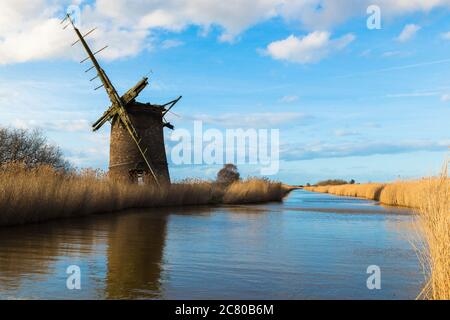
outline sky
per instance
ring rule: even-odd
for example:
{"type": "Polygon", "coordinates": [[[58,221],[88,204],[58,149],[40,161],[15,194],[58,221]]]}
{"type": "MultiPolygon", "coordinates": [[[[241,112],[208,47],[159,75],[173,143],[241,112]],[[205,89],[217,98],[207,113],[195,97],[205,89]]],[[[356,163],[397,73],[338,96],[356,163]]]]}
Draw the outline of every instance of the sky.
{"type": "MultiPolygon", "coordinates": [[[[79,63],[85,56],[79,46],[70,47],[76,36],[71,29],[62,30],[61,19],[71,5],[82,33],[98,27],[87,39],[94,49],[110,46],[97,57],[120,94],[124,93],[144,76],[149,74],[150,84],[137,99],[142,102],[165,103],[183,94],[182,99],[167,118],[177,127],[192,131],[194,120],[202,120],[206,129],[278,129],[280,134],[280,170],[272,178],[297,185],[329,178],[355,179],[360,182],[415,178],[437,173],[450,152],[450,0],[336,0],[332,1],[320,0],[175,0],[127,1],[123,0],[61,1],[46,0],[26,1],[0,1],[0,126],[42,129],[51,142],[59,145],[67,158],[77,166],[107,169],[109,152],[109,124],[94,134],[89,127],[111,105],[104,90],[93,90],[98,84],[85,70],[89,65],[79,63]],[[376,5],[380,14],[381,28],[373,28],[373,11],[366,12],[371,5],[376,5]]],[[[213,178],[221,165],[178,165],[170,162],[171,130],[165,129],[171,173],[174,180],[189,177],[213,178]]],[[[260,175],[260,168],[254,165],[241,165],[242,176],[260,175]]]]}

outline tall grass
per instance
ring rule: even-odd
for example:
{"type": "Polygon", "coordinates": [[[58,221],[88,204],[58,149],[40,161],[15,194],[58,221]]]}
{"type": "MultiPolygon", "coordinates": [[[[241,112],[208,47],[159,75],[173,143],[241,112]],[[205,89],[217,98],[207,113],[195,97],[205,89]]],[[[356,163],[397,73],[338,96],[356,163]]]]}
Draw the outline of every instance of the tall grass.
{"type": "Polygon", "coordinates": [[[305,187],[306,190],[322,193],[327,193],[340,196],[357,197],[378,201],[383,204],[393,206],[399,206],[419,209],[423,203],[423,195],[428,194],[427,187],[430,179],[433,181],[439,180],[439,178],[429,178],[429,179],[414,180],[408,181],[398,181],[384,184],[380,183],[354,184],[323,186],[305,187]]]}
{"type": "Polygon", "coordinates": [[[259,179],[253,178],[245,182],[247,183],[236,182],[232,184],[227,188],[223,198],[223,202],[227,204],[241,204],[248,203],[269,202],[274,200],[272,199],[282,199],[287,191],[284,186],[280,183],[273,183],[268,180],[264,179],[259,179]]]}
{"type": "Polygon", "coordinates": [[[104,175],[98,172],[90,170],[75,174],[62,174],[47,166],[42,166],[32,169],[26,169],[19,164],[9,164],[0,167],[0,226],[21,224],[59,218],[79,216],[117,211],[132,208],[144,208],[168,206],[202,205],[252,203],[272,201],[281,201],[288,191],[281,183],[256,178],[245,180],[226,186],[206,181],[191,180],[173,184],[165,189],[160,189],[150,186],[141,186],[123,183],[109,179],[104,175]]]}
{"type": "Polygon", "coordinates": [[[350,184],[339,186],[333,186],[329,187],[328,192],[329,193],[338,195],[343,196],[357,197],[369,199],[378,199],[382,190],[385,185],[378,183],[371,183],[369,184],[360,185],[358,184],[350,184]]]}
{"type": "Polygon", "coordinates": [[[401,181],[385,184],[371,184],[328,186],[310,187],[304,188],[310,191],[327,193],[344,196],[360,197],[378,201],[383,204],[413,208],[418,214],[418,228],[424,240],[423,245],[417,246],[428,280],[426,285],[418,298],[433,299],[450,299],[450,180],[448,176],[448,161],[444,167],[443,173],[438,177],[432,177],[424,179],[409,181],[401,181]]]}
{"type": "MultiPolygon", "coordinates": [[[[420,179],[422,180],[404,181],[399,181],[392,183],[386,185],[381,194],[380,198],[380,202],[387,205],[408,207],[418,209],[424,201],[424,197],[429,179],[420,179]]],[[[436,180],[436,178],[429,178],[432,180],[436,180]]]]}
{"type": "Polygon", "coordinates": [[[422,184],[423,195],[420,199],[418,220],[420,229],[425,241],[425,246],[422,247],[422,255],[426,272],[429,279],[419,298],[442,300],[450,300],[450,182],[448,176],[448,164],[446,164],[442,174],[439,178],[434,178],[426,179],[422,184]]]}

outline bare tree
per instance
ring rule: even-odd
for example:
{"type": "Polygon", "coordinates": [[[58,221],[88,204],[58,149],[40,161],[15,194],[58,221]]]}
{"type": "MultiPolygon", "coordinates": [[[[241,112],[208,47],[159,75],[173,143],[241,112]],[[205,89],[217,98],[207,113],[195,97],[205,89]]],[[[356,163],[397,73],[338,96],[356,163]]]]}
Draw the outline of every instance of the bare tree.
{"type": "Polygon", "coordinates": [[[225,164],[223,168],[218,172],[216,181],[219,183],[228,185],[236,181],[240,180],[240,175],[237,168],[234,164],[225,164]]]}
{"type": "Polygon", "coordinates": [[[33,130],[2,128],[0,128],[0,164],[12,162],[20,162],[31,168],[41,165],[49,165],[59,170],[68,171],[72,170],[72,166],[68,161],[64,159],[60,148],[54,145],[50,144],[40,130],[33,130]]]}

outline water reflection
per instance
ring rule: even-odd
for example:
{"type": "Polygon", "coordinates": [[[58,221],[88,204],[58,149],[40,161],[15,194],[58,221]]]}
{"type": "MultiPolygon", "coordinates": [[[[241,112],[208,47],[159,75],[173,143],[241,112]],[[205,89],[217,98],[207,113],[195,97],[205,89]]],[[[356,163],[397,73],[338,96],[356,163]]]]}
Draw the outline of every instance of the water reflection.
{"type": "MultiPolygon", "coordinates": [[[[74,297],[64,290],[65,282],[65,268],[71,264],[81,264],[83,273],[91,263],[98,263],[96,257],[91,257],[94,251],[98,255],[104,250],[105,258],[100,261],[106,263],[106,274],[90,275],[83,285],[92,277],[105,278],[104,292],[98,293],[91,298],[103,297],[112,298],[147,298],[158,297],[160,293],[160,279],[166,230],[167,218],[166,214],[142,214],[136,212],[132,214],[99,216],[88,219],[61,221],[0,230],[0,290],[0,298],[5,292],[5,287],[10,293],[7,297],[20,297],[22,285],[30,280],[37,282],[44,279],[46,275],[56,274],[61,276],[53,278],[47,285],[59,289],[62,293],[61,297],[74,297]],[[68,263],[60,263],[62,259],[68,263]]],[[[33,298],[33,295],[26,294],[22,297],[33,298]]]]}
{"type": "Polygon", "coordinates": [[[171,216],[187,216],[208,217],[215,209],[208,207],[187,207],[183,208],[163,208],[151,210],[134,210],[128,213],[118,215],[110,222],[107,244],[107,267],[105,296],[110,299],[162,298],[162,283],[170,279],[163,279],[164,265],[168,263],[164,260],[164,252],[167,235],[167,225],[171,216]]]}
{"type": "Polygon", "coordinates": [[[420,266],[407,238],[411,230],[411,216],[402,212],[391,212],[368,201],[346,199],[297,191],[284,203],[249,206],[199,207],[173,209],[139,210],[11,228],[0,229],[0,298],[138,299],[167,298],[218,299],[223,298],[246,299],[289,299],[312,298],[335,299],[381,298],[385,299],[414,298],[420,289],[422,280],[420,266]],[[383,291],[368,291],[365,285],[367,276],[366,267],[372,264],[380,265],[383,272],[383,291]],[[82,272],[82,291],[66,290],[66,267],[73,264],[80,265],[82,272]]]}
{"type": "Polygon", "coordinates": [[[85,225],[79,221],[66,220],[62,221],[0,229],[0,297],[6,287],[9,291],[15,291],[20,289],[23,283],[28,280],[36,280],[45,279],[45,276],[55,272],[54,266],[61,257],[70,257],[77,260],[81,257],[92,255],[96,246],[104,240],[99,231],[91,228],[85,228],[85,225]]]}
{"type": "Polygon", "coordinates": [[[164,248],[167,235],[167,225],[170,215],[208,217],[214,208],[188,208],[175,209],[139,210],[122,213],[101,215],[84,218],[72,219],[0,229],[0,298],[108,298],[112,299],[155,298],[161,297],[161,278],[163,267],[164,248]],[[72,264],[80,265],[83,274],[88,276],[82,278],[82,292],[71,292],[66,290],[65,283],[67,276],[65,269],[72,264]]]}
{"type": "Polygon", "coordinates": [[[166,235],[167,215],[163,213],[147,214],[142,214],[142,212],[138,212],[131,214],[117,217],[111,227],[111,231],[108,238],[107,261],[108,266],[106,278],[106,294],[107,298],[156,298],[160,296],[160,280],[164,247],[166,235]]]}

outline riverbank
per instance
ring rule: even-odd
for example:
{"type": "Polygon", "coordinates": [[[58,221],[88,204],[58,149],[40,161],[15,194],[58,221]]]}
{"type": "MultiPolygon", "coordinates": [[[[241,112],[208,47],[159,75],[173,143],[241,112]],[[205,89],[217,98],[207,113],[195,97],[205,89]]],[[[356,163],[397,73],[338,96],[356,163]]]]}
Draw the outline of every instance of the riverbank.
{"type": "Polygon", "coordinates": [[[30,223],[63,218],[112,212],[135,208],[145,208],[174,206],[260,203],[276,201],[281,201],[291,189],[285,187],[282,183],[256,178],[239,181],[227,186],[208,181],[192,180],[175,183],[164,189],[160,189],[150,186],[140,186],[111,180],[99,172],[93,171],[87,171],[77,174],[62,174],[47,166],[43,166],[33,169],[25,169],[19,165],[10,165],[0,169],[0,226],[6,226],[30,223]]]}
{"type": "Polygon", "coordinates": [[[378,201],[384,205],[408,207],[414,209],[418,214],[418,230],[423,236],[425,242],[415,246],[423,262],[423,266],[429,280],[418,298],[450,300],[450,182],[447,169],[449,164],[445,164],[442,176],[412,181],[401,181],[383,184],[379,183],[361,184],[352,184],[332,186],[307,187],[306,190],[337,195],[363,198],[378,201]]]}
{"type": "MultiPolygon", "coordinates": [[[[425,178],[420,180],[404,181],[400,181],[389,183],[348,184],[342,185],[320,186],[305,187],[305,190],[322,193],[326,193],[341,196],[354,197],[377,201],[384,205],[406,207],[414,209],[420,209],[424,202],[430,187],[430,183],[435,184],[440,183],[440,178],[425,178]]],[[[449,182],[444,180],[444,184],[449,182]]]]}

